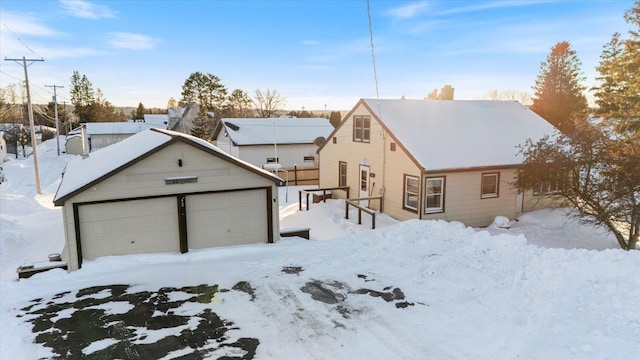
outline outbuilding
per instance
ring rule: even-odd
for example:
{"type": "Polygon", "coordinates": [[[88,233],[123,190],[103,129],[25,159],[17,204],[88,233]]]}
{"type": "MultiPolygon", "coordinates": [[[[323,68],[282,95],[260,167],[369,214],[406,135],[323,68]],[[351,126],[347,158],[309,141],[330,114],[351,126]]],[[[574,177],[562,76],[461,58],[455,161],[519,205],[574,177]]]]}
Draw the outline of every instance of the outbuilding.
{"type": "Polygon", "coordinates": [[[54,200],[54,205],[63,207],[66,243],[62,255],[70,270],[81,268],[83,260],[91,260],[102,256],[160,252],[185,252],[195,249],[254,243],[273,243],[279,235],[278,196],[277,186],[282,185],[282,180],[271,173],[229,155],[202,139],[170,130],[148,129],[83,158],[74,159],[67,165],[54,200]]]}

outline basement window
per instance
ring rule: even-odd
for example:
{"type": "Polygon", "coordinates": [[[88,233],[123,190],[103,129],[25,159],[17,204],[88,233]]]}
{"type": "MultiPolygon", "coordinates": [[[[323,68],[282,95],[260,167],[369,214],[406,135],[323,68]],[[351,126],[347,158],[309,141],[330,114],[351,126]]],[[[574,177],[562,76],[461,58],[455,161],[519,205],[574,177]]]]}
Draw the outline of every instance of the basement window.
{"type": "Polygon", "coordinates": [[[165,178],[165,185],[183,184],[192,183],[197,183],[199,179],[195,176],[184,176],[182,177],[177,177],[165,178]]]}

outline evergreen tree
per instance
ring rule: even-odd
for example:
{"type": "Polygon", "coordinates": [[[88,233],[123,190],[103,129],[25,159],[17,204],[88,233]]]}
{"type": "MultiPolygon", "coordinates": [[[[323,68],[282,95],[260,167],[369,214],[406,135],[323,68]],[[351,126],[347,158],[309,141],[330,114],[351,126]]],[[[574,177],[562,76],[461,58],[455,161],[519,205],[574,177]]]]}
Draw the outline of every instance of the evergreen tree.
{"type": "Polygon", "coordinates": [[[531,109],[565,134],[571,134],[575,129],[575,121],[584,120],[588,108],[586,98],[583,92],[585,88],[582,84],[584,78],[580,69],[581,63],[568,41],[558,43],[552,47],[551,52],[546,61],[541,63],[540,71],[534,87],[535,92],[531,109]]]}
{"type": "Polygon", "coordinates": [[[74,70],[71,80],[70,94],[71,98],[71,102],[74,107],[74,112],[82,122],[92,121],[94,109],[92,107],[94,100],[94,95],[93,86],[85,75],[80,76],[79,72],[74,70]]]}
{"type": "Polygon", "coordinates": [[[640,132],[640,1],[636,1],[635,7],[625,12],[625,20],[637,29],[629,31],[630,39],[622,39],[620,33],[615,33],[610,41],[604,48],[599,65],[597,69],[600,75],[597,79],[600,84],[594,88],[598,108],[596,113],[603,118],[608,125],[613,126],[615,131],[619,134],[630,134],[640,132]]]}
{"type": "Polygon", "coordinates": [[[225,111],[224,117],[235,118],[248,118],[253,117],[252,101],[248,94],[244,91],[240,89],[234,89],[227,99],[227,105],[225,111]]]}
{"type": "Polygon", "coordinates": [[[227,97],[227,90],[218,77],[210,73],[204,74],[200,72],[194,72],[185,81],[182,87],[182,97],[180,103],[184,105],[192,102],[196,102],[202,112],[213,112],[216,118],[219,119],[227,97]]]}
{"type": "Polygon", "coordinates": [[[144,105],[140,102],[136,110],[134,111],[132,111],[132,119],[135,120],[144,120],[144,116],[146,112],[145,109],[144,105]]]}
{"type": "Polygon", "coordinates": [[[196,118],[193,122],[193,126],[191,130],[191,135],[202,139],[207,141],[211,141],[213,131],[212,130],[213,128],[211,119],[208,116],[206,112],[200,109],[196,118]]]}

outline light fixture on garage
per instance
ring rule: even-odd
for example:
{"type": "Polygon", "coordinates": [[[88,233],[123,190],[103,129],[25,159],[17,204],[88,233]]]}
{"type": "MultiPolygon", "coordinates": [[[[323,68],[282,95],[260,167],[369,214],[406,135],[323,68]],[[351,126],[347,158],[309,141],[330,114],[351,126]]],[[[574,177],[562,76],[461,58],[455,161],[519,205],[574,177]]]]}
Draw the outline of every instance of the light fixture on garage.
{"type": "Polygon", "coordinates": [[[180,167],[184,166],[183,165],[182,159],[178,159],[178,166],[180,167]]]}

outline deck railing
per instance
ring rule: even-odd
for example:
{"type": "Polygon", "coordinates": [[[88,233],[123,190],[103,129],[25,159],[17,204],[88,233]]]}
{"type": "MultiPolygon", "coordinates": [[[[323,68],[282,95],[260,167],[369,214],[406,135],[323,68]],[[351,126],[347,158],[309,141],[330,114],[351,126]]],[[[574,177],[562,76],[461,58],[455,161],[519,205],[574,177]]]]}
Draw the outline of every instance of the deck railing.
{"type": "Polygon", "coordinates": [[[304,193],[306,196],[306,209],[308,212],[310,203],[309,199],[309,195],[313,193],[322,192],[322,198],[323,202],[326,202],[327,192],[328,191],[341,190],[346,192],[346,197],[349,198],[349,189],[348,185],[343,187],[322,188],[314,189],[303,189],[299,190],[299,210],[302,210],[302,198],[304,193]]]}
{"type": "Polygon", "coordinates": [[[376,211],[364,206],[360,204],[361,201],[365,201],[380,200],[380,212],[383,212],[383,196],[376,196],[374,197],[368,197],[360,198],[346,199],[345,204],[345,219],[349,219],[349,206],[352,206],[358,209],[358,224],[362,224],[362,211],[372,216],[372,229],[376,229],[375,228],[376,211]]]}

